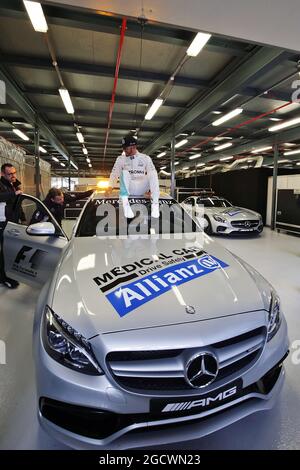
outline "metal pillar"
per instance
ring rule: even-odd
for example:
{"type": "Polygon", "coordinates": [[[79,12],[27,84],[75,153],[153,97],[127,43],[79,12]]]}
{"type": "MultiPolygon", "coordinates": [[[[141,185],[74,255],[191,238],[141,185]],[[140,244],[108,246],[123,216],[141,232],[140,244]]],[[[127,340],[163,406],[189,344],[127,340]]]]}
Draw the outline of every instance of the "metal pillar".
{"type": "Polygon", "coordinates": [[[38,126],[36,124],[34,134],[35,155],[35,185],[36,191],[35,189],[36,196],[39,200],[40,198],[40,186],[41,182],[40,167],[40,148],[39,150],[40,144],[40,134],[38,126]]]}
{"type": "Polygon", "coordinates": [[[175,126],[173,123],[173,131],[171,143],[171,197],[175,198],[175,155],[175,126]]]}
{"type": "Polygon", "coordinates": [[[68,190],[71,191],[71,159],[69,156],[68,165],[68,190]]]}
{"type": "Polygon", "coordinates": [[[198,175],[197,173],[198,169],[197,171],[197,166],[195,163],[195,190],[197,187],[197,177],[198,175]]]}
{"type": "Polygon", "coordinates": [[[278,153],[279,155],[277,139],[274,145],[274,159],[273,176],[272,197],[272,201],[271,222],[271,230],[275,230],[276,218],[277,195],[277,185],[278,165],[278,153]]]}

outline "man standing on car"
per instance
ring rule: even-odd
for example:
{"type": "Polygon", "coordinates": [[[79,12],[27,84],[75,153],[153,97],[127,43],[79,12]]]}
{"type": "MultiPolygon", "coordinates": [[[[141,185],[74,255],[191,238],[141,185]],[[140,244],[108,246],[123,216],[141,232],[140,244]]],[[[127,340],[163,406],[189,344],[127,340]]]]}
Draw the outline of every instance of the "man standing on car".
{"type": "Polygon", "coordinates": [[[21,182],[17,180],[15,167],[9,163],[4,163],[1,168],[0,189],[0,285],[2,284],[11,289],[17,288],[19,284],[17,281],[7,277],[5,272],[4,259],[4,251],[3,242],[4,230],[8,221],[14,221],[15,219],[14,207],[17,196],[23,194],[20,188],[21,182]]]}
{"type": "Polygon", "coordinates": [[[127,136],[122,139],[123,154],[118,156],[110,175],[110,185],[113,189],[119,177],[120,185],[120,196],[122,201],[125,218],[133,218],[134,214],[128,201],[128,195],[142,196],[150,190],[152,202],[151,205],[151,216],[155,218],[159,218],[159,182],[157,172],[151,158],[147,155],[138,152],[136,140],[135,136],[127,136]]]}
{"type": "MultiPolygon", "coordinates": [[[[67,203],[74,202],[78,200],[87,198],[93,194],[94,190],[90,190],[85,192],[81,192],[75,193],[64,192],[60,189],[56,188],[51,188],[43,202],[43,203],[49,210],[51,212],[58,223],[61,227],[65,208],[67,203]]],[[[41,210],[37,210],[33,215],[31,221],[32,224],[49,220],[49,217],[46,211],[41,210]]]]}

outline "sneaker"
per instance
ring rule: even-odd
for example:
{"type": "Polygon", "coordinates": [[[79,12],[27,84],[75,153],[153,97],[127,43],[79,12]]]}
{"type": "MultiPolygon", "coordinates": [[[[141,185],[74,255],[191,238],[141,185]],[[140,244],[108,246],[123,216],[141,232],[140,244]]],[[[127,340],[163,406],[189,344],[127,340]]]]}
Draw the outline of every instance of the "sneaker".
{"type": "Polygon", "coordinates": [[[159,207],[159,203],[152,203],[151,206],[151,217],[155,218],[159,218],[160,214],[159,207]]]}
{"type": "Polygon", "coordinates": [[[14,289],[18,287],[19,286],[19,282],[13,279],[7,277],[4,279],[0,279],[0,284],[2,284],[6,286],[6,287],[10,289],[14,289]]]}

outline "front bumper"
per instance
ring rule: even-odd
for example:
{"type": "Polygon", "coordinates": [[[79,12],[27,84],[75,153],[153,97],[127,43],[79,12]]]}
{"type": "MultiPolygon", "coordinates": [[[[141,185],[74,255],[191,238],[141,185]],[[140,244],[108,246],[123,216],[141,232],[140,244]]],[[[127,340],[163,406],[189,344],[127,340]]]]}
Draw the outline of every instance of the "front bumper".
{"type": "Polygon", "coordinates": [[[250,227],[243,226],[239,227],[233,226],[230,222],[222,223],[214,221],[213,227],[213,231],[214,233],[223,234],[249,234],[253,233],[258,234],[262,232],[263,230],[263,224],[261,223],[257,223],[257,225],[250,227]]]}
{"type": "Polygon", "coordinates": [[[130,414],[118,415],[100,410],[73,405],[44,398],[40,399],[39,414],[39,420],[43,428],[53,436],[72,448],[81,449],[126,449],[186,441],[199,438],[221,429],[257,411],[265,411],[272,408],[283,385],[284,377],[284,370],[281,362],[254,384],[246,388],[243,396],[231,401],[212,410],[188,416],[165,419],[159,419],[156,415],[146,414],[130,414]]]}
{"type": "MultiPolygon", "coordinates": [[[[288,346],[286,322],[283,320],[279,331],[267,345],[257,363],[242,376],[244,394],[235,396],[232,401],[221,404],[215,408],[200,412],[195,408],[195,414],[186,415],[177,414],[165,416],[149,413],[152,396],[133,393],[114,386],[107,375],[92,377],[70,370],[57,363],[47,355],[39,341],[37,354],[38,354],[37,372],[39,407],[39,419],[42,427],[54,437],[70,447],[77,449],[124,449],[163,444],[195,439],[216,431],[252,413],[272,408],[283,383],[284,371],[279,365],[284,360],[288,346]],[[264,385],[268,375],[275,367],[277,369],[271,379],[269,388],[264,385]]],[[[186,396],[185,400],[193,399],[193,396],[186,396]]],[[[157,394],[155,398],[167,398],[161,396],[157,394]]]]}

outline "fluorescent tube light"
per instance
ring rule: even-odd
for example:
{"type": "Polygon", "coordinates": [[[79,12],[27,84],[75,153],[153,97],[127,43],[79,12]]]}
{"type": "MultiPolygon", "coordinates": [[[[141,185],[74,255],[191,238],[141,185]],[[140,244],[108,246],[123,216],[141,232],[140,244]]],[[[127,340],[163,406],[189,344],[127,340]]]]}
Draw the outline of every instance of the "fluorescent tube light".
{"type": "Polygon", "coordinates": [[[77,132],[76,135],[77,138],[80,143],[84,143],[84,138],[81,132],[77,132]]]}
{"type": "Polygon", "coordinates": [[[46,151],[43,147],[39,146],[39,148],[40,152],[45,153],[47,153],[47,149],[46,151]]]}
{"type": "Polygon", "coordinates": [[[177,148],[181,147],[187,143],[188,141],[188,139],[184,139],[175,144],[175,148],[177,148]]]}
{"type": "Polygon", "coordinates": [[[157,157],[158,158],[162,157],[166,155],[166,152],[162,152],[158,154],[157,157]]]}
{"type": "Polygon", "coordinates": [[[54,156],[52,156],[52,160],[56,162],[59,162],[59,159],[54,156]]]}
{"type": "Polygon", "coordinates": [[[153,103],[150,108],[147,112],[145,116],[145,120],[151,120],[152,118],[156,113],[162,104],[163,103],[163,99],[159,98],[157,98],[153,103]]]}
{"type": "Polygon", "coordinates": [[[282,155],[287,156],[297,154],[299,154],[300,153],[300,149],[291,151],[284,152],[284,154],[282,155]]]}
{"type": "Polygon", "coordinates": [[[300,117],[296,117],[298,118],[291,119],[284,122],[280,124],[273,126],[268,129],[270,132],[274,132],[285,128],[290,127],[297,124],[300,124],[300,117]]]}
{"type": "Polygon", "coordinates": [[[35,31],[45,33],[48,31],[48,27],[44,13],[41,4],[37,2],[31,1],[23,0],[24,5],[26,9],[31,22],[33,27],[35,31]]]}
{"type": "Polygon", "coordinates": [[[206,44],[211,37],[211,34],[201,33],[203,32],[198,32],[186,52],[187,55],[192,57],[196,57],[200,52],[206,44]]]}
{"type": "Polygon", "coordinates": [[[60,95],[66,110],[68,114],[74,114],[74,109],[68,90],[65,88],[60,88],[59,91],[60,95]]]}
{"type": "Polygon", "coordinates": [[[189,157],[189,160],[193,160],[201,157],[202,154],[200,153],[196,154],[195,154],[189,157]]]}
{"type": "Polygon", "coordinates": [[[63,167],[65,167],[65,164],[62,162],[60,162],[60,165],[63,167]]]}
{"type": "Polygon", "coordinates": [[[71,165],[77,170],[78,170],[78,166],[72,161],[71,160],[71,165]]]}
{"type": "Polygon", "coordinates": [[[224,157],[220,158],[220,161],[225,161],[233,159],[233,156],[226,156],[228,157],[224,157]]]}
{"type": "Polygon", "coordinates": [[[227,121],[235,117],[243,112],[243,109],[241,108],[236,108],[236,109],[224,115],[212,123],[213,126],[218,126],[227,121]]]}
{"type": "Polygon", "coordinates": [[[17,129],[13,129],[13,132],[17,135],[23,140],[25,141],[29,141],[29,137],[26,136],[26,134],[24,134],[21,130],[17,129]]]}
{"type": "Polygon", "coordinates": [[[230,142],[229,142],[215,147],[214,148],[215,151],[219,151],[227,148],[232,146],[234,144],[230,142]]]}
{"type": "Polygon", "coordinates": [[[253,151],[250,152],[254,154],[269,150],[273,149],[272,148],[272,146],[269,146],[265,147],[253,150],[253,151]]]}

